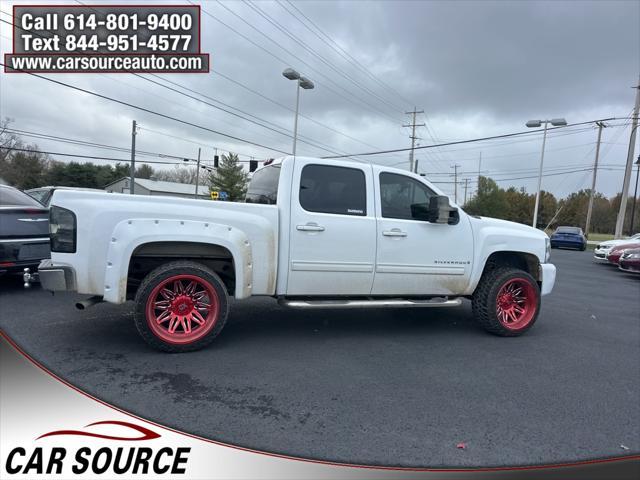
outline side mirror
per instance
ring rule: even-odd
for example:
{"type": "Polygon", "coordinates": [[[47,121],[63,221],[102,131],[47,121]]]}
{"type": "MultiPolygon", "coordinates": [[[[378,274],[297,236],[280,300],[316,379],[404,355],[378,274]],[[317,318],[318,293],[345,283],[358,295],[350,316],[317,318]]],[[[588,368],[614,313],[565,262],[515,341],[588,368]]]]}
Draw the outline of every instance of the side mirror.
{"type": "Polygon", "coordinates": [[[435,196],[430,198],[430,203],[429,207],[430,215],[433,219],[429,221],[433,223],[437,223],[448,224],[449,222],[450,212],[453,210],[450,206],[448,197],[444,196],[435,196]]]}
{"type": "Polygon", "coordinates": [[[411,205],[412,217],[417,220],[427,221],[432,223],[445,224],[458,224],[459,216],[457,208],[451,207],[447,196],[435,196],[430,198],[429,204],[424,203],[411,205]]]}

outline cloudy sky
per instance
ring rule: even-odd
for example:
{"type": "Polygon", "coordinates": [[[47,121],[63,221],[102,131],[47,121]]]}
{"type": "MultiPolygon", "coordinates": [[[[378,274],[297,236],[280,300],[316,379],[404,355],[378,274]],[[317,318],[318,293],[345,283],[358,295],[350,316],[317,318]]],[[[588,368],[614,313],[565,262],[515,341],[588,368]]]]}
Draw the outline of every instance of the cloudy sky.
{"type": "MultiPolygon", "coordinates": [[[[202,5],[202,50],[211,54],[212,70],[209,74],[163,75],[149,79],[161,83],[167,80],[207,96],[206,102],[239,110],[272,127],[272,131],[130,74],[58,74],[49,77],[286,152],[291,151],[295,84],[280,75],[284,68],[293,67],[315,82],[316,88],[301,94],[298,154],[317,156],[409,147],[408,111],[416,107],[426,113],[418,115],[420,146],[527,130],[523,124],[530,119],[565,117],[570,124],[613,117],[603,135],[598,190],[612,196],[621,188],[630,130],[627,119],[631,112],[640,69],[640,1],[412,1],[371,1],[321,2],[281,0],[252,2],[195,2],[202,5]]],[[[173,155],[195,157],[200,144],[204,159],[210,162],[215,148],[242,153],[242,159],[273,157],[277,153],[148,114],[26,75],[0,73],[0,116],[12,118],[17,129],[125,147],[130,145],[131,120],[136,119],[142,128],[137,138],[138,149],[173,155]]],[[[447,193],[453,194],[453,165],[459,164],[460,179],[469,178],[469,193],[475,189],[480,153],[483,171],[504,186],[513,185],[535,191],[536,175],[542,138],[538,135],[416,151],[419,167],[447,193]]],[[[589,125],[556,130],[548,137],[543,188],[561,196],[589,185],[597,131],[589,125]]],[[[124,153],[37,139],[42,150],[125,158],[124,153]]],[[[408,168],[408,152],[366,157],[374,162],[408,168]]],[[[12,32],[7,23],[0,23],[0,52],[10,52],[12,32]]],[[[12,2],[2,0],[0,18],[11,22],[12,2]]],[[[137,160],[169,161],[154,157],[141,157],[137,160]]]]}

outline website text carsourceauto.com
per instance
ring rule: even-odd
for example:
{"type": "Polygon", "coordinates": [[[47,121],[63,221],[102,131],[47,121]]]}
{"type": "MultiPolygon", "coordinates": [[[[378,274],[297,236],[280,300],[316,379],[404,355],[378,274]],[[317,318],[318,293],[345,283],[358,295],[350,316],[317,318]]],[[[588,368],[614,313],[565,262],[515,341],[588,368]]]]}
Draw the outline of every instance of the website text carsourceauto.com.
{"type": "Polygon", "coordinates": [[[10,71],[51,72],[101,72],[114,71],[145,72],[194,72],[209,71],[209,59],[207,54],[183,55],[38,55],[38,56],[7,54],[5,58],[5,70],[10,71]]]}

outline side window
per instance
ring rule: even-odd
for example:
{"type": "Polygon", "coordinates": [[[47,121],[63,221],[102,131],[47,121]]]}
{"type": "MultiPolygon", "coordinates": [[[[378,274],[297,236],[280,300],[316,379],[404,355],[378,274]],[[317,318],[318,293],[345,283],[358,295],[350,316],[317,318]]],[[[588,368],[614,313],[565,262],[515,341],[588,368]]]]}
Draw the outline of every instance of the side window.
{"type": "Polygon", "coordinates": [[[425,185],[418,181],[410,177],[404,175],[389,173],[380,173],[380,184],[381,206],[382,217],[389,218],[406,219],[410,220],[414,219],[411,206],[418,204],[428,207],[431,197],[437,195],[425,185]]]}
{"type": "Polygon", "coordinates": [[[347,215],[366,216],[366,188],[364,171],[358,169],[342,167],[321,165],[306,165],[302,170],[300,183],[299,200],[303,209],[312,212],[329,213],[347,215]]]}
{"type": "Polygon", "coordinates": [[[26,193],[39,202],[44,204],[44,198],[46,195],[47,191],[45,190],[36,190],[29,192],[24,192],[26,193]]]}
{"type": "Polygon", "coordinates": [[[247,203],[276,204],[277,200],[278,186],[281,169],[280,164],[264,167],[254,172],[248,187],[248,190],[246,194],[245,201],[247,203]]]}

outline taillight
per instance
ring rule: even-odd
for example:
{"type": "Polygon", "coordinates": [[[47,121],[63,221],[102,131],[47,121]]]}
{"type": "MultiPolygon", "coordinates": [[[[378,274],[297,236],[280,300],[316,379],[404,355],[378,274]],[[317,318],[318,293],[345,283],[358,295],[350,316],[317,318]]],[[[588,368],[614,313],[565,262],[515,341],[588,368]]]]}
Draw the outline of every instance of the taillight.
{"type": "Polygon", "coordinates": [[[50,218],[49,222],[51,251],[62,253],[76,253],[76,239],[77,235],[76,220],[76,216],[72,211],[53,205],[50,209],[50,218]]]}

